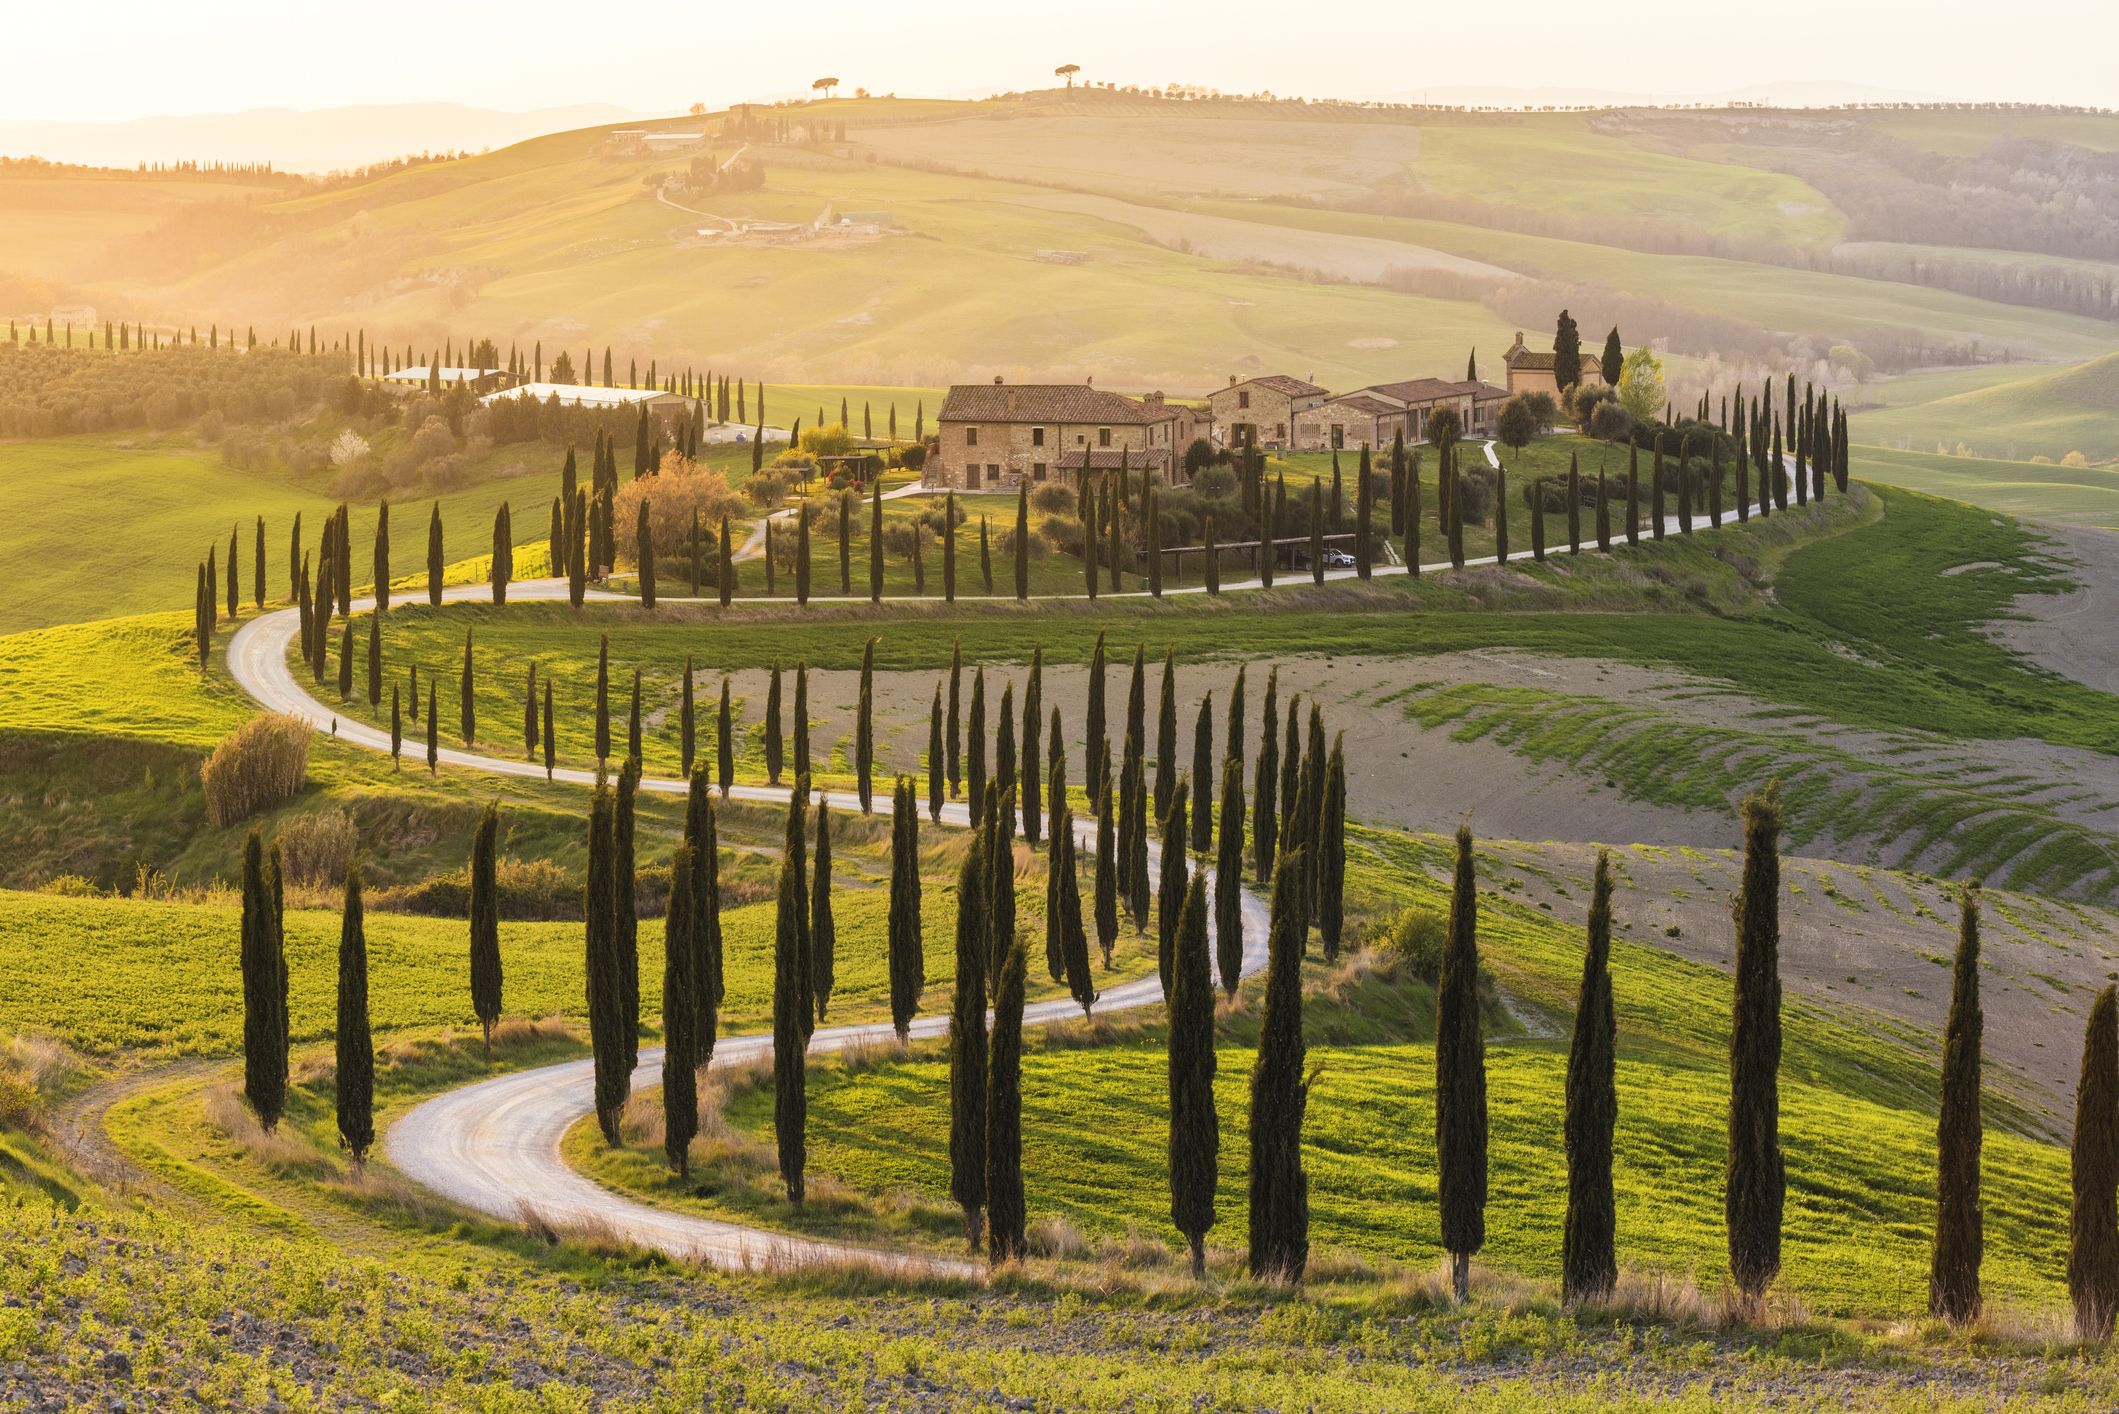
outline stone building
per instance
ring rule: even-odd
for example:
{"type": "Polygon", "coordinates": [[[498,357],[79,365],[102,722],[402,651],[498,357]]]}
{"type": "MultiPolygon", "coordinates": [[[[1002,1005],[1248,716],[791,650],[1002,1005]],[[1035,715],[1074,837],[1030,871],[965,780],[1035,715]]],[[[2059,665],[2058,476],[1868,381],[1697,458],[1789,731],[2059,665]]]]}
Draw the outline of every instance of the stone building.
{"type": "MultiPolygon", "coordinates": [[[[1542,391],[1558,400],[1560,392],[1554,372],[1554,355],[1550,352],[1533,352],[1526,347],[1521,331],[1516,331],[1514,344],[1503,355],[1507,373],[1509,395],[1542,391]]],[[[1596,351],[1585,349],[1581,359],[1580,382],[1582,386],[1601,386],[1604,382],[1600,358],[1596,351]]]]}
{"type": "Polygon", "coordinates": [[[1359,392],[1336,397],[1295,414],[1291,448],[1299,451],[1354,450],[1365,444],[1375,448],[1387,447],[1406,422],[1403,408],[1359,392]]]}
{"type": "Polygon", "coordinates": [[[922,475],[925,485],[970,491],[1013,490],[1020,482],[1077,484],[1085,456],[1093,470],[1119,466],[1121,459],[1131,468],[1153,467],[1173,484],[1184,479],[1183,452],[1190,442],[1205,432],[1198,410],[1171,402],[1158,392],[1135,398],[1099,390],[1088,384],[1007,384],[997,377],[991,384],[954,385],[948,390],[938,416],[936,437],[922,475]]]}
{"type": "Polygon", "coordinates": [[[1261,447],[1283,449],[1292,445],[1293,431],[1298,415],[1322,405],[1330,395],[1324,388],[1288,375],[1273,374],[1242,381],[1231,375],[1228,385],[1211,393],[1208,399],[1212,440],[1228,448],[1252,441],[1261,447]]]}

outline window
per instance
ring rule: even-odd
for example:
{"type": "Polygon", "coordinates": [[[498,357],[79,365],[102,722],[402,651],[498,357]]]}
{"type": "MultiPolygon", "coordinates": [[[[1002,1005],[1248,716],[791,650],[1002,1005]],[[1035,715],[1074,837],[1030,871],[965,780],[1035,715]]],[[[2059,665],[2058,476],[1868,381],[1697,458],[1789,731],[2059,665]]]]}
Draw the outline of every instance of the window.
{"type": "Polygon", "coordinates": [[[965,446],[978,446],[978,427],[970,426],[965,429],[965,446]]]}
{"type": "Polygon", "coordinates": [[[1333,450],[1344,450],[1344,429],[1342,424],[1332,424],[1330,428],[1330,445],[1333,450]]]}
{"type": "Polygon", "coordinates": [[[1032,432],[1032,446],[1045,446],[1045,427],[1033,427],[1032,432]]]}
{"type": "Polygon", "coordinates": [[[1033,481],[1042,483],[1047,479],[1047,464],[1043,462],[1035,462],[1032,467],[1033,481]]]}
{"type": "Polygon", "coordinates": [[[1246,410],[1250,408],[1250,393],[1247,391],[1239,391],[1238,398],[1238,408],[1241,410],[1246,410]]]}
{"type": "Polygon", "coordinates": [[[1112,445],[1110,428],[1106,427],[1098,429],[1099,446],[1107,448],[1112,445]]]}

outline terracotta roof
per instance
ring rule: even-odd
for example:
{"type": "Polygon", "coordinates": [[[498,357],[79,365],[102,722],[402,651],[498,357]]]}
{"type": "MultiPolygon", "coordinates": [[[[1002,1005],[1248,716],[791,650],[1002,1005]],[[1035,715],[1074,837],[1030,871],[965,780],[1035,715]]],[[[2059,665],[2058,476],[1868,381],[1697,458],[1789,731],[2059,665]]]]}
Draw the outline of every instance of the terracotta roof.
{"type": "Polygon", "coordinates": [[[1458,395],[1454,385],[1437,378],[1424,377],[1373,385],[1355,391],[1359,393],[1373,395],[1400,405],[1431,402],[1458,395]]]}
{"type": "Polygon", "coordinates": [[[1170,406],[1155,410],[1140,401],[1083,384],[984,384],[950,386],[937,418],[946,422],[1118,424],[1149,424],[1170,420],[1175,414],[1170,406]]]}
{"type": "Polygon", "coordinates": [[[1321,412],[1327,409],[1345,409],[1371,416],[1396,416],[1404,410],[1398,406],[1360,393],[1351,393],[1333,399],[1316,410],[1321,412]]]}
{"type": "Polygon", "coordinates": [[[1465,380],[1449,384],[1453,395],[1459,396],[1470,395],[1476,401],[1489,401],[1506,399],[1509,395],[1505,389],[1486,383],[1482,380],[1465,380]]]}
{"type": "Polygon", "coordinates": [[[1214,391],[1219,392],[1256,385],[1293,397],[1325,394],[1327,390],[1321,387],[1289,375],[1273,374],[1249,379],[1214,391]]]}
{"type": "Polygon", "coordinates": [[[1507,366],[1512,369],[1520,368],[1536,371],[1552,371],[1555,366],[1555,355],[1550,352],[1539,353],[1524,349],[1511,351],[1508,357],[1507,366]]]}

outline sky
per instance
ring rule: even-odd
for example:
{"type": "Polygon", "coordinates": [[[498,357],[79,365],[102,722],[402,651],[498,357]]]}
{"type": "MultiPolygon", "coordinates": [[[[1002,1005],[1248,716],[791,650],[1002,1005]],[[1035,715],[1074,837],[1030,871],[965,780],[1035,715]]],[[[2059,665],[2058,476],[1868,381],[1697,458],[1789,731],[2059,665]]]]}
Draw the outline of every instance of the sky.
{"type": "Polygon", "coordinates": [[[0,118],[102,123],[165,115],[443,100],[512,111],[594,102],[654,113],[797,93],[827,72],[876,93],[955,97],[1050,85],[1056,64],[1080,63],[1085,79],[1148,86],[1175,83],[1313,97],[1414,97],[1431,90],[1589,88],[1628,93],[1709,94],[1786,81],[1827,81],[1934,98],[2039,101],[2119,107],[2119,4],[2109,0],[2015,0],[2002,12],[1971,0],[1782,0],[1770,7],[1701,7],[1696,0],[1637,0],[1601,7],[1574,0],[1515,0],[1511,5],[1427,5],[1398,0],[1347,0],[1315,10],[1272,0],[1069,0],[1064,36],[1052,36],[1051,7],[964,0],[815,0],[792,11],[776,5],[593,6],[580,0],[349,8],[309,0],[12,0],[6,20],[7,82],[0,86],[0,118]],[[1352,42],[1366,28],[1379,42],[1352,42]]]}

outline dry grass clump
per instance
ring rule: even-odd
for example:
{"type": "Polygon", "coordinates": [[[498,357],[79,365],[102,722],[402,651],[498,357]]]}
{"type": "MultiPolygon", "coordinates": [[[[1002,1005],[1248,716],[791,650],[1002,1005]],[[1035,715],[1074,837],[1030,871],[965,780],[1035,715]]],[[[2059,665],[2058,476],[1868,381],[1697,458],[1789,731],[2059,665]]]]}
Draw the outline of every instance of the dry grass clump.
{"type": "Polygon", "coordinates": [[[295,884],[307,888],[332,888],[342,885],[359,845],[359,832],[350,814],[341,809],[328,809],[282,821],[275,835],[286,877],[295,884]]]}
{"type": "Polygon", "coordinates": [[[41,1133],[45,1123],[51,1098],[78,1068],[72,1054],[60,1043],[44,1036],[9,1036],[0,1047],[0,1126],[41,1133]]]}
{"type": "Polygon", "coordinates": [[[223,827],[272,808],[294,797],[303,788],[313,728],[299,718],[277,714],[258,714],[225,738],[199,768],[210,824],[223,827]]]}
{"type": "Polygon", "coordinates": [[[1026,1231],[1026,1241],[1031,1255],[1041,1258],[1068,1261],[1086,1260],[1091,1254],[1090,1244],[1078,1226],[1063,1216],[1047,1215],[1030,1224],[1026,1231]]]}
{"type": "Polygon", "coordinates": [[[207,1090],[204,1097],[204,1114],[209,1125],[270,1172],[289,1177],[322,1177],[334,1175],[336,1166],[303,1137],[284,1124],[267,1133],[233,1085],[220,1085],[207,1090]]]}

